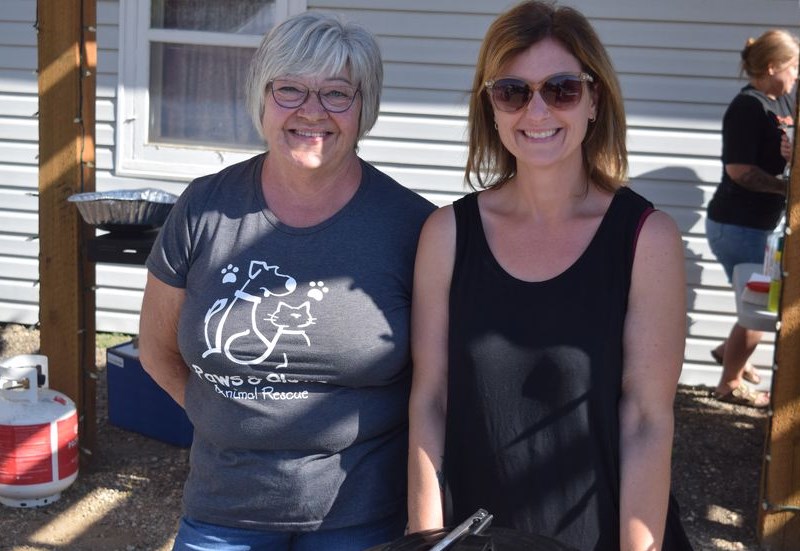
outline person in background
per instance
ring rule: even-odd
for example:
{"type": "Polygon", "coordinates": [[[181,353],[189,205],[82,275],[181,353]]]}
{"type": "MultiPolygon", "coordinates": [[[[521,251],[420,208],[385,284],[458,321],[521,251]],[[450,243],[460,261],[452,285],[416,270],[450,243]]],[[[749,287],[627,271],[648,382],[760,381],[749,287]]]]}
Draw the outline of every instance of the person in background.
{"type": "Polygon", "coordinates": [[[148,276],[141,313],[140,342],[142,363],[153,379],[184,407],[194,427],[188,479],[184,489],[184,512],[173,548],[200,550],[360,550],[401,537],[406,523],[407,406],[410,387],[410,313],[414,255],[421,226],[435,206],[357,157],[357,142],[376,123],[382,83],[381,56],[374,38],[362,27],[314,12],[287,19],[267,34],[253,58],[247,84],[247,102],[253,121],[267,143],[267,152],[192,182],[177,201],[147,261],[148,276]]]}
{"type": "Polygon", "coordinates": [[[607,52],[589,22],[579,11],[542,1],[526,1],[500,15],[489,27],[480,51],[470,102],[467,181],[482,189],[436,211],[425,224],[418,248],[412,312],[413,383],[410,405],[409,532],[459,523],[482,507],[494,516],[493,525],[547,536],[580,550],[690,549],[669,490],[673,425],[673,403],[683,358],[686,314],[683,251],[678,229],[672,219],[627,187],[626,123],[620,87],[607,52]]]}
{"type": "MultiPolygon", "coordinates": [[[[773,29],[764,33],[757,39],[749,39],[741,53],[741,71],[748,76],[748,82],[731,102],[724,114],[722,132],[722,179],[708,205],[706,223],[706,235],[712,251],[725,270],[728,280],[732,281],[734,266],[740,263],[759,263],[763,261],[767,238],[776,227],[784,211],[787,185],[782,175],[792,153],[785,130],[794,125],[795,85],[798,75],[798,38],[783,30],[773,29]]],[[[748,360],[761,339],[761,332],[745,328],[737,323],[733,326],[727,339],[711,351],[712,357],[724,367],[713,396],[720,401],[762,408],[769,405],[770,393],[754,390],[744,382],[758,384],[761,378],[748,360]]]]}

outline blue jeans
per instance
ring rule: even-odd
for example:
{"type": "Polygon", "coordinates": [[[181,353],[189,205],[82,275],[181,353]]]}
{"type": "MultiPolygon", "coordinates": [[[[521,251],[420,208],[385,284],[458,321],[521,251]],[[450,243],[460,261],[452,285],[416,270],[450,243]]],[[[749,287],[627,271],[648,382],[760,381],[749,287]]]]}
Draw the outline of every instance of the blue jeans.
{"type": "Polygon", "coordinates": [[[734,265],[741,263],[763,263],[766,245],[770,231],[729,224],[719,223],[706,218],[706,234],[711,250],[722,265],[730,283],[732,279],[734,265]]]}
{"type": "Polygon", "coordinates": [[[220,526],[206,523],[182,517],[172,551],[321,551],[359,551],[390,542],[402,536],[406,522],[405,514],[361,525],[337,529],[297,532],[264,531],[220,526]]]}

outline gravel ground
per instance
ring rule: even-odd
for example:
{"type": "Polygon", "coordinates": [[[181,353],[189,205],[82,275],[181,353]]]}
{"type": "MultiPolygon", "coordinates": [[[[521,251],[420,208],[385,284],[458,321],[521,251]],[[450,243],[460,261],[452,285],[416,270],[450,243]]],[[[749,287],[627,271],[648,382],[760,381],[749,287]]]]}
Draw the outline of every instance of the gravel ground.
{"type": "MultiPolygon", "coordinates": [[[[180,496],[188,465],[188,451],[108,425],[105,377],[98,379],[98,447],[90,465],[82,468],[76,482],[64,491],[59,501],[38,509],[19,509],[0,506],[0,549],[11,551],[166,551],[170,549],[180,515],[180,496]]],[[[757,550],[756,529],[761,461],[767,417],[762,411],[720,403],[709,399],[709,388],[680,386],[676,401],[676,433],[673,458],[673,491],[681,505],[681,514],[688,533],[697,551],[728,550],[757,550]]],[[[0,357],[37,352],[39,332],[19,325],[0,325],[0,357]]],[[[105,369],[105,350],[100,346],[97,351],[97,367],[105,369]]]]}

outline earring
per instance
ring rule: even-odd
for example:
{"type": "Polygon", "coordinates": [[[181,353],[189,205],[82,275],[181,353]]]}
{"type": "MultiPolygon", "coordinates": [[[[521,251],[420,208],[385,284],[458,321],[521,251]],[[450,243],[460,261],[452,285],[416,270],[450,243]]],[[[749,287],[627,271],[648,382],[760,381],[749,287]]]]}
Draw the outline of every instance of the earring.
{"type": "Polygon", "coordinates": [[[590,123],[594,123],[596,119],[596,117],[594,116],[590,116],[589,119],[588,119],[590,123]]]}
{"type": "Polygon", "coordinates": [[[498,130],[498,126],[496,120],[494,123],[494,129],[497,130],[498,130]]]}

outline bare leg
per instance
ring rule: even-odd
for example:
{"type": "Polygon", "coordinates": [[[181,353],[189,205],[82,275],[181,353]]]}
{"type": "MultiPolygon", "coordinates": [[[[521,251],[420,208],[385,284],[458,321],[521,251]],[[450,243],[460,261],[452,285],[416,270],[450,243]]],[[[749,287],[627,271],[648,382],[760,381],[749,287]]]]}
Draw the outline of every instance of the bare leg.
{"type": "MultiPolygon", "coordinates": [[[[760,383],[761,379],[755,367],[748,361],[746,361],[742,378],[746,381],[756,384],[760,383]]],[[[711,353],[712,357],[721,365],[723,364],[725,351],[726,341],[722,341],[711,353]]]]}
{"type": "Polygon", "coordinates": [[[747,329],[737,323],[733,327],[724,347],[723,364],[723,372],[716,390],[718,394],[725,394],[742,384],[742,376],[748,360],[761,339],[762,333],[758,331],[747,329]]]}

